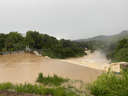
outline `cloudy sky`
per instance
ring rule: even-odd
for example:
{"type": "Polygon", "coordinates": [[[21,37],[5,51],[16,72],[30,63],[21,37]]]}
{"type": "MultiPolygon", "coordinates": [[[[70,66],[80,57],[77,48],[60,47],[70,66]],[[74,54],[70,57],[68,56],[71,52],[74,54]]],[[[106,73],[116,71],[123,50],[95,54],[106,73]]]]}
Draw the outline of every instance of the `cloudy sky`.
{"type": "Polygon", "coordinates": [[[12,31],[17,31],[21,33],[25,33],[30,30],[35,31],[37,31],[41,33],[46,34],[57,37],[58,38],[73,39],[71,40],[87,38],[99,35],[111,35],[119,33],[123,30],[128,30],[128,0],[0,0],[0,33],[8,33],[12,31]]]}

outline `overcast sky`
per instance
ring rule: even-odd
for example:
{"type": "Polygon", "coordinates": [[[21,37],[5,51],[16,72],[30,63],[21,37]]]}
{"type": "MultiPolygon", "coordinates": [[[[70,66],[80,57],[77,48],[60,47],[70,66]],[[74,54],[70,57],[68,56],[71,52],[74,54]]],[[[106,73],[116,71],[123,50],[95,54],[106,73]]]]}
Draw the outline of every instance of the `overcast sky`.
{"type": "Polygon", "coordinates": [[[60,39],[60,38],[71,39],[71,40],[87,38],[99,35],[112,35],[117,34],[124,30],[128,30],[128,0],[0,0],[0,33],[8,33],[12,31],[17,31],[21,33],[25,33],[30,30],[35,31],[37,31],[41,33],[51,35],[49,36],[54,36],[60,39]]]}

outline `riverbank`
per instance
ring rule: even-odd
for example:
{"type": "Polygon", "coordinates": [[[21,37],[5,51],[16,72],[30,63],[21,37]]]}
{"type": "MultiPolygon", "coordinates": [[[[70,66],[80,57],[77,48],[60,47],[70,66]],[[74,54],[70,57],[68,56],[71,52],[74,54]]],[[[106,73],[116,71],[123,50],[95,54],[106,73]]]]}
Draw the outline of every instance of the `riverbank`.
{"type": "Polygon", "coordinates": [[[1,90],[0,91],[0,96],[54,96],[52,95],[38,95],[26,93],[17,92],[13,91],[1,90]]]}

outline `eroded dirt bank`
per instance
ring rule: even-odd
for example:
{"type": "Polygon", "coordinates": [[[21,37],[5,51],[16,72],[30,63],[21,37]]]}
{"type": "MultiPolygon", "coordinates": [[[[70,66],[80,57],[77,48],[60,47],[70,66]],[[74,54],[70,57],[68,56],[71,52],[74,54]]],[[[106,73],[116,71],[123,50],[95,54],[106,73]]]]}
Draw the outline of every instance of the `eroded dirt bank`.
{"type": "Polygon", "coordinates": [[[34,84],[36,79],[38,75],[38,73],[42,72],[45,75],[50,75],[57,74],[58,76],[67,77],[71,79],[80,79],[86,82],[90,82],[92,79],[92,77],[94,81],[102,72],[102,71],[90,68],[77,65],[69,63],[54,59],[47,58],[40,56],[36,56],[32,54],[24,53],[18,53],[20,54],[3,55],[0,56],[0,82],[2,82],[23,83],[28,82],[34,84]]]}
{"type": "Polygon", "coordinates": [[[0,91],[0,96],[54,96],[52,94],[44,95],[38,95],[26,93],[22,93],[13,91],[1,90],[0,91]]]}

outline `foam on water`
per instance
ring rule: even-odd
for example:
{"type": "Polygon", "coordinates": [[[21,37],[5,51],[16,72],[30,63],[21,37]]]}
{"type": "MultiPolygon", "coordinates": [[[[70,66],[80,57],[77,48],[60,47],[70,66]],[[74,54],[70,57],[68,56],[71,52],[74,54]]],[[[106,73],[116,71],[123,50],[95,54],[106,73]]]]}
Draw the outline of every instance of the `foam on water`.
{"type": "Polygon", "coordinates": [[[110,61],[106,60],[105,55],[103,54],[100,53],[102,52],[96,51],[94,53],[90,53],[90,51],[86,51],[86,52],[88,55],[82,57],[76,58],[72,58],[64,60],[62,60],[70,63],[71,63],[80,65],[88,67],[97,69],[102,70],[108,71],[108,70],[111,66],[111,70],[117,72],[121,71],[120,70],[120,63],[126,63],[124,62],[110,63],[110,61]]]}

